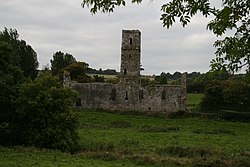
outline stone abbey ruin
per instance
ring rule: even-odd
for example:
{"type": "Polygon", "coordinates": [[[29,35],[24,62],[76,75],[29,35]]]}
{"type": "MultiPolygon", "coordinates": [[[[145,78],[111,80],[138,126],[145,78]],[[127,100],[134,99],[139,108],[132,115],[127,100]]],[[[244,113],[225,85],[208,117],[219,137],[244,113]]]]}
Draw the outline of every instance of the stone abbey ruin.
{"type": "Polygon", "coordinates": [[[64,85],[70,87],[79,92],[79,97],[76,104],[77,107],[88,108],[93,108],[113,110],[126,110],[148,112],[167,112],[165,113],[175,112],[179,110],[185,110],[186,98],[186,76],[187,75],[183,74],[181,80],[181,85],[167,85],[145,86],[141,85],[140,67],[141,51],[141,34],[139,30],[122,30],[121,60],[119,80],[118,84],[104,83],[79,83],[70,80],[70,75],[65,72],[64,81],[64,85]]]}

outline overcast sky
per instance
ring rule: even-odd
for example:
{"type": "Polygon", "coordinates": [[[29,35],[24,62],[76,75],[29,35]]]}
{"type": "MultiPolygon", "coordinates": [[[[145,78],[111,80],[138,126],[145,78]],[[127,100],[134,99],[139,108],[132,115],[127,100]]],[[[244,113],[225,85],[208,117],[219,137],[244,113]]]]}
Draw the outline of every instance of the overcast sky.
{"type": "Polygon", "coordinates": [[[160,19],[160,7],[167,0],[157,0],[153,1],[145,0],[142,5],[129,4],[125,7],[120,7],[116,8],[114,13],[108,14],[99,13],[95,15],[89,14],[89,8],[81,8],[81,0],[0,0],[0,27],[2,32],[4,27],[17,29],[21,39],[25,40],[36,52],[38,56],[38,60],[41,68],[48,64],[53,55],[56,51],[60,51],[70,53],[79,61],[86,61],[92,68],[113,69],[120,70],[120,63],[121,33],[122,29],[139,29],[142,35],[141,62],[144,69],[143,74],[159,74],[162,72],[168,72],[172,73],[176,71],[185,72],[208,72],[210,60],[214,57],[215,48],[213,46],[216,36],[206,29],[206,24],[208,20],[199,15],[192,20],[192,24],[183,29],[178,23],[169,29],[164,28],[160,19]]]}

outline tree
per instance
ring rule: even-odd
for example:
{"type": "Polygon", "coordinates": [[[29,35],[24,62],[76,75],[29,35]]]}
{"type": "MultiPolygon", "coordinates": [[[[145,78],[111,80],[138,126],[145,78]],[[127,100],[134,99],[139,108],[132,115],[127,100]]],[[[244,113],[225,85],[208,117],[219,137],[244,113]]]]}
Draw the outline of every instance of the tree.
{"type": "Polygon", "coordinates": [[[13,104],[17,96],[17,89],[18,85],[24,81],[23,72],[19,67],[14,65],[13,61],[14,61],[13,47],[9,44],[5,42],[0,41],[0,91],[0,109],[1,107],[0,114],[0,124],[10,122],[12,114],[15,108],[13,104]]]}
{"type": "Polygon", "coordinates": [[[222,91],[223,89],[221,81],[215,80],[211,80],[209,84],[206,85],[205,91],[205,95],[202,100],[200,104],[202,112],[203,111],[215,111],[221,109],[221,105],[223,104],[223,98],[222,91]]]}
{"type": "Polygon", "coordinates": [[[28,44],[23,40],[19,40],[19,35],[16,29],[9,29],[5,28],[4,30],[0,32],[0,41],[4,42],[8,44],[9,44],[12,49],[10,55],[8,55],[12,65],[20,67],[23,72],[23,75],[26,77],[30,77],[33,79],[36,77],[37,73],[38,63],[37,59],[37,55],[36,53],[30,45],[26,45],[28,44]]]}
{"type": "Polygon", "coordinates": [[[30,45],[27,45],[25,41],[24,40],[20,40],[18,46],[19,44],[18,54],[19,54],[21,59],[20,62],[20,66],[21,68],[24,72],[24,76],[27,77],[31,77],[33,80],[36,77],[38,72],[37,73],[38,64],[39,66],[37,59],[37,55],[35,51],[34,51],[30,45]]]}
{"type": "MultiPolygon", "coordinates": [[[[238,72],[241,68],[246,67],[249,72],[250,70],[250,8],[250,4],[249,0],[221,0],[216,2],[219,7],[215,7],[211,5],[210,0],[170,0],[170,1],[162,5],[161,11],[162,11],[161,19],[163,24],[166,28],[170,28],[173,24],[177,18],[184,28],[196,14],[199,13],[206,17],[210,16],[214,18],[208,23],[207,28],[217,35],[220,36],[224,35],[228,30],[234,30],[235,33],[231,36],[226,36],[224,39],[215,41],[214,46],[217,47],[216,58],[211,61],[211,65],[212,69],[227,69],[233,72],[238,72]]],[[[116,6],[125,6],[126,2],[125,0],[83,0],[82,7],[91,7],[90,12],[94,14],[98,11],[107,12],[113,12],[116,6]]],[[[134,3],[141,3],[143,0],[130,0],[134,3]]]]}
{"type": "Polygon", "coordinates": [[[18,98],[16,103],[17,107],[15,114],[14,121],[12,127],[13,139],[18,139],[13,141],[14,144],[47,148],[59,149],[63,151],[74,151],[77,147],[79,138],[77,132],[78,122],[78,118],[77,113],[73,111],[70,107],[76,99],[77,93],[74,91],[62,85],[58,77],[52,76],[50,73],[46,72],[41,74],[33,81],[31,80],[26,82],[20,86],[18,98]]]}
{"type": "Polygon", "coordinates": [[[50,60],[52,73],[54,74],[58,74],[59,71],[69,65],[76,62],[76,60],[72,55],[67,53],[65,55],[63,52],[59,51],[54,54],[53,55],[53,59],[50,60]]]}
{"type": "Polygon", "coordinates": [[[63,68],[59,71],[59,75],[62,79],[63,78],[64,72],[65,71],[69,72],[70,74],[71,79],[76,81],[82,83],[90,82],[91,78],[91,77],[86,75],[86,69],[88,68],[88,64],[84,62],[75,62],[77,63],[73,63],[69,65],[64,68],[63,68]]]}
{"type": "Polygon", "coordinates": [[[222,94],[223,94],[223,98],[226,104],[230,105],[230,108],[239,109],[244,107],[247,106],[247,86],[245,82],[240,79],[230,79],[224,82],[222,94]]]}
{"type": "Polygon", "coordinates": [[[247,74],[241,75],[233,75],[228,78],[227,79],[223,77],[219,77],[218,73],[214,75],[210,74],[212,73],[206,73],[208,81],[205,85],[205,95],[201,103],[201,108],[203,111],[220,110],[228,110],[245,111],[249,111],[250,107],[250,86],[248,81],[248,76],[247,74]]]}
{"type": "Polygon", "coordinates": [[[93,78],[94,78],[94,82],[104,82],[104,76],[102,76],[94,75],[93,78]]]}
{"type": "Polygon", "coordinates": [[[157,81],[161,84],[167,84],[167,74],[163,72],[159,75],[161,76],[156,76],[155,79],[157,81]]]}
{"type": "Polygon", "coordinates": [[[34,79],[36,77],[38,64],[36,54],[32,47],[26,44],[25,40],[19,40],[19,35],[15,29],[8,29],[6,28],[2,31],[0,31],[0,91],[0,136],[1,136],[0,140],[0,144],[6,145],[7,144],[11,144],[11,138],[10,140],[11,132],[11,126],[13,122],[13,117],[15,113],[16,109],[15,103],[17,99],[18,95],[19,85],[23,83],[26,78],[30,78],[34,79]]]}

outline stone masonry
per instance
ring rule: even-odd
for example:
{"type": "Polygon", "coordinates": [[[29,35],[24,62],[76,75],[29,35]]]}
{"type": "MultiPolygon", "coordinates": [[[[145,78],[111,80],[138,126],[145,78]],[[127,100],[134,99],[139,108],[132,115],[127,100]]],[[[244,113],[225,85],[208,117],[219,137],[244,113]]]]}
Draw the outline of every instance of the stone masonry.
{"type": "Polygon", "coordinates": [[[167,112],[165,113],[175,112],[179,110],[185,110],[186,104],[186,74],[183,74],[181,80],[181,85],[168,85],[146,86],[142,86],[140,82],[141,80],[140,74],[141,44],[141,34],[139,30],[122,30],[121,62],[120,72],[119,79],[119,83],[115,84],[103,83],[79,83],[70,80],[70,76],[66,71],[64,77],[64,85],[70,87],[79,92],[79,97],[76,103],[76,107],[91,108],[95,108],[111,110],[126,110],[148,112],[167,112]]]}

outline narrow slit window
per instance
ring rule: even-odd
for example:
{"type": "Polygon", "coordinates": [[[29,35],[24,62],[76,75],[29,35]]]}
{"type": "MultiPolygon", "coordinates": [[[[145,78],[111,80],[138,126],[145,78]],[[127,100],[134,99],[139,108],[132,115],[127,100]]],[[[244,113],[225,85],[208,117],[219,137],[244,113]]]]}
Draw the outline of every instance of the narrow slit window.
{"type": "Polygon", "coordinates": [[[161,99],[166,99],[166,93],[164,89],[161,94],[161,99]]]}
{"type": "Polygon", "coordinates": [[[124,69],[124,73],[126,76],[127,72],[127,69],[124,69]]]}
{"type": "Polygon", "coordinates": [[[126,92],[125,96],[125,100],[128,100],[128,92],[126,92]]]}
{"type": "Polygon", "coordinates": [[[131,37],[130,39],[130,45],[134,44],[133,43],[133,39],[131,37]]]}
{"type": "Polygon", "coordinates": [[[129,59],[133,56],[130,54],[129,57],[129,59]]]}

